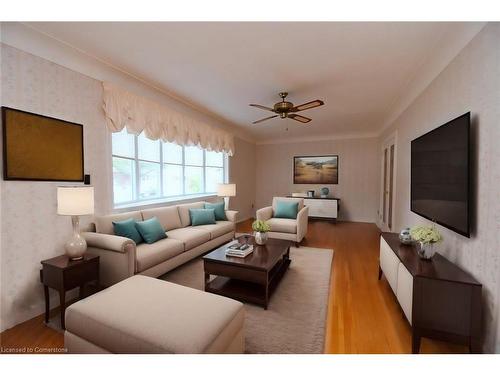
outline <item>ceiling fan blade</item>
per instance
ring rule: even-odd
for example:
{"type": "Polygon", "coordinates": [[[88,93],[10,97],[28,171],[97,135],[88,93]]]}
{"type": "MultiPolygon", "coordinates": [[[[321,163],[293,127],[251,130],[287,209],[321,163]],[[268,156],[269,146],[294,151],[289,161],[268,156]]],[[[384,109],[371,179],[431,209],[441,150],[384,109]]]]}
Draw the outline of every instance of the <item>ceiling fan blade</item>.
{"type": "Polygon", "coordinates": [[[273,118],[278,117],[278,115],[273,115],[275,116],[272,116],[258,120],[253,122],[252,124],[257,124],[273,118]]]}
{"type": "Polygon", "coordinates": [[[273,112],[275,111],[271,108],[264,106],[256,104],[249,104],[250,106],[265,110],[273,112]]]}
{"type": "Polygon", "coordinates": [[[325,104],[324,103],[324,102],[320,100],[317,99],[310,102],[305,103],[300,105],[294,106],[291,110],[291,112],[296,112],[305,110],[317,107],[325,104]]]}
{"type": "Polygon", "coordinates": [[[300,122],[303,123],[307,123],[311,121],[311,119],[300,115],[294,114],[289,114],[287,117],[300,122]]]}

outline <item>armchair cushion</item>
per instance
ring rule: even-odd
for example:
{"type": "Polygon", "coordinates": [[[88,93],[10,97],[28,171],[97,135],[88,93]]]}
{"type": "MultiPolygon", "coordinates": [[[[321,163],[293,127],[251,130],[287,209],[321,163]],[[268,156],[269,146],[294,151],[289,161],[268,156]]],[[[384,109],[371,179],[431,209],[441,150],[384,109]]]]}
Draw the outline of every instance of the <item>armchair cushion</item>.
{"type": "Polygon", "coordinates": [[[137,244],[143,243],[143,239],[136,226],[136,221],[132,218],[130,218],[122,221],[112,222],[115,235],[124,237],[128,238],[132,240],[137,244]]]}
{"type": "Polygon", "coordinates": [[[293,219],[279,218],[273,218],[266,221],[270,225],[272,233],[273,232],[291,233],[293,234],[297,233],[297,220],[293,219]]]}
{"type": "Polygon", "coordinates": [[[281,200],[276,202],[276,209],[275,209],[273,217],[276,218],[291,219],[295,219],[297,218],[298,210],[298,202],[285,201],[281,201],[281,200]]]}

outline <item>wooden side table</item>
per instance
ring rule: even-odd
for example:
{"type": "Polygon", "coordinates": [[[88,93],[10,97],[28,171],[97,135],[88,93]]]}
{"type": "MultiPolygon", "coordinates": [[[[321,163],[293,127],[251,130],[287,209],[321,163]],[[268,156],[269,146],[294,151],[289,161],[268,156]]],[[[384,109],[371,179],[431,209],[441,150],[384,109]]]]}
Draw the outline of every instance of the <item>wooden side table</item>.
{"type": "Polygon", "coordinates": [[[87,283],[94,281],[99,285],[99,256],[85,253],[83,259],[74,261],[70,260],[68,256],[64,255],[41,261],[42,267],[40,271],[40,279],[44,286],[45,302],[45,322],[49,321],[50,306],[49,297],[49,287],[58,291],[60,299],[61,319],[61,326],[65,330],[65,320],[64,320],[66,304],[65,297],[66,292],[79,286],[79,299],[83,298],[84,294],[84,288],[87,283]]]}

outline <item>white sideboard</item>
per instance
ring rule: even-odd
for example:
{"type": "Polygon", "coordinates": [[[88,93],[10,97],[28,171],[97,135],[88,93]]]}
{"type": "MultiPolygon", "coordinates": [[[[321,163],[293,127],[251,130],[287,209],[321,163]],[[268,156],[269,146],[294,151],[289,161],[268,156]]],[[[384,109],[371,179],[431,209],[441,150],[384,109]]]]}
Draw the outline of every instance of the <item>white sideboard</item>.
{"type": "Polygon", "coordinates": [[[338,199],[332,198],[304,198],[304,204],[309,207],[309,217],[320,218],[333,219],[337,219],[338,215],[338,199]]]}

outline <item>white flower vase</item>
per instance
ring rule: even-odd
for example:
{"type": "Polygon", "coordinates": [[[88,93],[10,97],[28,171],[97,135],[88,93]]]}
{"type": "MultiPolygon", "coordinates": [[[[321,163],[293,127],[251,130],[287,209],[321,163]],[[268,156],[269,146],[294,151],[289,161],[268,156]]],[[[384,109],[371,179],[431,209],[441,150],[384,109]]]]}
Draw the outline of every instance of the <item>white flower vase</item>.
{"type": "Polygon", "coordinates": [[[267,241],[268,237],[268,233],[266,232],[255,232],[254,235],[255,238],[255,242],[259,245],[264,245],[267,241]]]}
{"type": "Polygon", "coordinates": [[[431,260],[431,259],[434,255],[435,254],[437,249],[435,248],[437,247],[435,243],[431,242],[423,243],[425,242],[419,242],[419,247],[417,250],[417,252],[420,258],[426,260],[431,260]]]}

